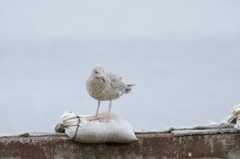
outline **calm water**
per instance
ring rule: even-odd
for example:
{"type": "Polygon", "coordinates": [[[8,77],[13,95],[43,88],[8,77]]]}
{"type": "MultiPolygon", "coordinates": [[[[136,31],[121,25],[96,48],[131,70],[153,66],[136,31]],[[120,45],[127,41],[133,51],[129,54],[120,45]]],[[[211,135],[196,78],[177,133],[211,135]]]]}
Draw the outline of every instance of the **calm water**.
{"type": "MultiPolygon", "coordinates": [[[[158,39],[133,39],[129,40],[113,39],[52,39],[48,40],[44,39],[32,39],[30,40],[17,40],[1,41],[0,46],[0,133],[4,133],[30,131],[52,131],[52,126],[61,122],[61,115],[67,110],[73,111],[82,114],[90,114],[95,113],[97,106],[97,101],[91,98],[88,94],[85,87],[85,82],[91,71],[93,65],[100,64],[104,66],[105,70],[113,72],[123,77],[125,83],[138,84],[133,89],[132,94],[128,94],[113,102],[113,106],[111,111],[127,119],[132,125],[134,130],[141,129],[161,129],[172,126],[184,126],[205,125],[210,120],[218,122],[229,114],[232,107],[240,103],[239,99],[240,89],[240,52],[239,39],[204,39],[190,40],[178,39],[174,40],[158,39]]],[[[107,111],[109,102],[101,102],[100,111],[107,111]]]]}

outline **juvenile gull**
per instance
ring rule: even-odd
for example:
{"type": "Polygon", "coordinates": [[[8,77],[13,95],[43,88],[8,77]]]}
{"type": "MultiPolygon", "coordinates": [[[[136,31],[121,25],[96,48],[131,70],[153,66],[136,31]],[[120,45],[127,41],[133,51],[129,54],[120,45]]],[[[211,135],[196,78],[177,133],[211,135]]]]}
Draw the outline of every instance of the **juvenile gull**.
{"type": "Polygon", "coordinates": [[[87,90],[91,97],[95,98],[94,99],[98,100],[98,105],[96,114],[94,116],[88,117],[89,120],[93,120],[98,119],[102,122],[108,122],[109,120],[109,115],[111,108],[112,105],[111,101],[120,98],[123,94],[127,94],[132,90],[131,86],[136,86],[132,84],[124,84],[122,81],[122,77],[120,77],[110,72],[104,72],[104,68],[100,65],[95,65],[92,70],[92,72],[86,82],[86,86],[87,90]],[[100,101],[110,101],[109,109],[107,117],[101,118],[99,118],[98,113],[98,112],[100,105],[100,101]]]}

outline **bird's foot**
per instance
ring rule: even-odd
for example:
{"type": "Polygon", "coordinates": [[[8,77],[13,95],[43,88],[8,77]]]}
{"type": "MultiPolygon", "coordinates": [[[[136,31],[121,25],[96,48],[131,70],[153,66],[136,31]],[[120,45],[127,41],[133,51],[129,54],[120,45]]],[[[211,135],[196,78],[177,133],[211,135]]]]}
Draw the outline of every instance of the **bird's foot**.
{"type": "Polygon", "coordinates": [[[102,122],[108,122],[109,121],[109,117],[102,117],[104,118],[99,118],[99,121],[102,122]]]}
{"type": "Polygon", "coordinates": [[[99,119],[99,116],[98,115],[94,115],[94,116],[87,117],[87,118],[89,121],[99,119]]]}

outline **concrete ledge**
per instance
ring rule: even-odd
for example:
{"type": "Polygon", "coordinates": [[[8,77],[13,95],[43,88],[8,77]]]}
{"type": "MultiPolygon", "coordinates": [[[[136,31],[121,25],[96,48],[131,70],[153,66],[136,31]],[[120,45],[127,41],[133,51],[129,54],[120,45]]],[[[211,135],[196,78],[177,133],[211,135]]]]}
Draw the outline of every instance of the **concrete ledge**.
{"type": "Polygon", "coordinates": [[[227,158],[231,159],[240,158],[240,134],[231,130],[232,133],[229,132],[212,134],[196,134],[184,136],[174,136],[174,133],[164,133],[147,131],[139,132],[135,132],[137,137],[139,140],[136,142],[128,144],[109,143],[101,144],[84,144],[73,142],[69,137],[64,134],[58,133],[31,133],[27,135],[23,133],[22,135],[16,134],[9,135],[9,136],[1,134],[0,139],[0,159],[13,159],[17,158],[26,159],[69,159],[67,158],[76,159],[101,159],[116,158],[120,159],[135,158],[139,158],[143,159],[148,158],[185,159],[190,158],[195,159],[199,158],[204,159],[210,159],[227,158]]]}

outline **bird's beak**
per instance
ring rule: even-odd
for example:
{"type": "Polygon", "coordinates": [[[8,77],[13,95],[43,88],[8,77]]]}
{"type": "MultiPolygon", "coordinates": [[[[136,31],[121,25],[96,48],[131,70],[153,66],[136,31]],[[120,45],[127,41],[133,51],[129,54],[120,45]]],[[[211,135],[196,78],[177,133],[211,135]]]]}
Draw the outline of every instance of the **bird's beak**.
{"type": "Polygon", "coordinates": [[[101,76],[101,78],[103,81],[104,83],[105,81],[105,80],[103,76],[101,76]]]}

